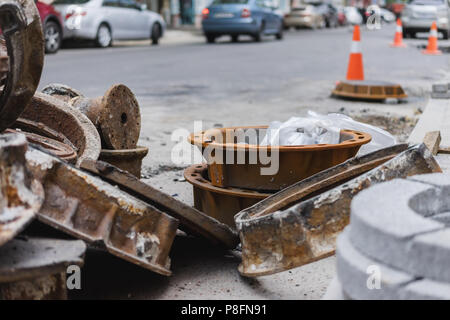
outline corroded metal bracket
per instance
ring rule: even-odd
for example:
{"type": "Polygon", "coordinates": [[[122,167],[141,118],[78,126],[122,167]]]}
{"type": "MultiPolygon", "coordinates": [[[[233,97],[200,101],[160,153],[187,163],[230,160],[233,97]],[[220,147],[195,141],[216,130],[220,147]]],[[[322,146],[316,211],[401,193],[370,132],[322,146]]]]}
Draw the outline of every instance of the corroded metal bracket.
{"type": "Polygon", "coordinates": [[[38,215],[39,220],[53,227],[85,241],[97,247],[105,249],[112,254],[137,265],[166,276],[171,276],[169,252],[175,236],[179,221],[167,215],[156,208],[137,199],[98,178],[76,168],[46,153],[30,147],[26,155],[28,163],[33,173],[43,184],[46,196],[38,215]]]}
{"type": "Polygon", "coordinates": [[[288,270],[332,255],[335,250],[336,237],[349,222],[351,199],[362,190],[376,183],[423,173],[441,172],[441,169],[427,148],[422,144],[407,149],[391,160],[387,161],[386,157],[393,156],[399,152],[398,147],[390,148],[390,152],[380,151],[365,156],[360,159],[353,159],[341,165],[315,175],[275,195],[236,215],[235,220],[241,238],[242,250],[242,263],[239,267],[239,272],[245,276],[260,276],[288,270]],[[386,162],[367,172],[352,171],[350,164],[368,164],[367,171],[379,157],[386,162]],[[298,203],[304,198],[308,199],[298,203]],[[284,201],[285,196],[288,201],[284,201]]]}
{"type": "Polygon", "coordinates": [[[116,150],[135,149],[139,138],[141,126],[141,118],[139,105],[132,91],[126,86],[122,84],[113,85],[107,91],[104,96],[93,99],[84,97],[80,92],[68,86],[60,84],[50,84],[43,89],[42,92],[55,97],[68,103],[73,107],[77,109],[87,116],[97,128],[102,140],[102,145],[104,149],[116,150]]]}
{"type": "Polygon", "coordinates": [[[42,203],[44,198],[42,187],[37,181],[32,180],[26,167],[25,152],[26,154],[28,144],[24,136],[17,134],[5,134],[0,136],[0,246],[10,240],[16,235],[34,218],[42,203]]]}
{"type": "Polygon", "coordinates": [[[33,0],[22,0],[18,1],[10,0],[0,0],[0,27],[3,33],[9,58],[9,67],[3,90],[0,94],[0,131],[2,131],[10,126],[18,118],[33,96],[40,80],[44,59],[44,40],[40,17],[33,0]]]}
{"type": "Polygon", "coordinates": [[[141,181],[131,174],[109,164],[101,161],[86,160],[81,164],[81,168],[100,176],[107,181],[115,185],[130,194],[180,220],[180,228],[189,233],[199,235],[217,244],[219,244],[231,249],[235,248],[239,241],[237,233],[224,224],[196,209],[189,206],[141,181]]]}
{"type": "Polygon", "coordinates": [[[31,132],[57,139],[61,142],[68,144],[65,140],[69,140],[71,145],[75,146],[77,153],[77,166],[85,159],[96,159],[100,156],[101,144],[100,137],[95,127],[89,119],[79,111],[71,107],[66,103],[48,95],[36,92],[31,101],[22,114],[15,125],[15,127],[27,130],[32,128],[31,132]],[[60,138],[54,134],[48,135],[53,132],[59,133],[60,138]]]}

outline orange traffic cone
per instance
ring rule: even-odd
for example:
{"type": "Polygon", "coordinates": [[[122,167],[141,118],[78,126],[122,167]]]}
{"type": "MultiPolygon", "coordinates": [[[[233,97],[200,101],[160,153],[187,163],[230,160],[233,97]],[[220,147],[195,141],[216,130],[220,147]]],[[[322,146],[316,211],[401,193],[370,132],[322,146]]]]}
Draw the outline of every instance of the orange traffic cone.
{"type": "Polygon", "coordinates": [[[442,53],[438,48],[438,38],[437,40],[438,34],[436,22],[433,22],[432,26],[431,27],[428,45],[426,49],[422,51],[423,54],[432,55],[441,55],[442,53]]]}
{"type": "Polygon", "coordinates": [[[347,74],[347,80],[364,80],[363,59],[360,47],[360,29],[359,25],[355,25],[354,28],[352,45],[349,62],[347,74]]]}
{"type": "Polygon", "coordinates": [[[396,34],[395,32],[394,42],[389,46],[394,47],[401,47],[403,48],[407,46],[405,45],[407,44],[403,43],[403,32],[401,19],[397,19],[396,34]]]}

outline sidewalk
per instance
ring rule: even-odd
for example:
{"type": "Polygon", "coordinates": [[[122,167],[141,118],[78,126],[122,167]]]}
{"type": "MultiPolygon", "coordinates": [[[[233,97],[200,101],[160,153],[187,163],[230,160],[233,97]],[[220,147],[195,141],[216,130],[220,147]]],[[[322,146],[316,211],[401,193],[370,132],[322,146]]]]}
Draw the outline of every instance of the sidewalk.
{"type": "MultiPolygon", "coordinates": [[[[198,43],[205,42],[201,30],[194,29],[190,30],[174,29],[167,29],[163,36],[160,40],[160,44],[163,45],[184,44],[191,43],[198,43]]],[[[114,47],[129,46],[148,46],[150,40],[130,40],[128,41],[114,41],[114,47]]]]}

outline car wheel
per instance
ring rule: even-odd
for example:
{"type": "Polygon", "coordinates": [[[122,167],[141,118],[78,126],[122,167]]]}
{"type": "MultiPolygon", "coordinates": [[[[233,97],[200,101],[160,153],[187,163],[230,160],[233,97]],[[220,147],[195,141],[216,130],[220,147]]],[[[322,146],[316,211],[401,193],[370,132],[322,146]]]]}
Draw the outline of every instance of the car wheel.
{"type": "Polygon", "coordinates": [[[50,54],[55,53],[60,49],[62,41],[61,30],[60,26],[55,22],[53,21],[47,21],[44,26],[45,48],[45,52],[50,54]]]}
{"type": "Polygon", "coordinates": [[[98,47],[105,48],[111,46],[112,42],[112,36],[110,28],[105,24],[101,24],[98,29],[96,39],[96,44],[98,47]]]}
{"type": "Polygon", "coordinates": [[[443,37],[444,40],[448,40],[449,38],[449,31],[442,31],[443,37]]]}
{"type": "Polygon", "coordinates": [[[282,25],[281,25],[278,33],[275,35],[277,40],[279,40],[283,39],[283,31],[284,29],[282,25]]]}
{"type": "Polygon", "coordinates": [[[216,38],[215,36],[210,34],[206,34],[205,37],[206,35],[206,39],[207,43],[214,43],[216,38]]]}
{"type": "Polygon", "coordinates": [[[152,27],[151,33],[151,37],[152,45],[158,45],[159,43],[159,39],[161,38],[162,30],[161,25],[158,23],[154,23],[152,27]]]}
{"type": "Polygon", "coordinates": [[[265,28],[265,25],[264,20],[261,24],[261,25],[257,33],[253,36],[254,40],[254,41],[259,42],[262,40],[262,36],[265,28]]]}

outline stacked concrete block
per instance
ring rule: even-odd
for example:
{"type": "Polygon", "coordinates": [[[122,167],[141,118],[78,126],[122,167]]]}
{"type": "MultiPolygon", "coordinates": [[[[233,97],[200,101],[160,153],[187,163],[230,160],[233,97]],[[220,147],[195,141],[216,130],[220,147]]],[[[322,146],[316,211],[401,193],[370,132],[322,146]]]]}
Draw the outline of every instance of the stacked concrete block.
{"type": "Polygon", "coordinates": [[[351,206],[351,223],[340,236],[337,243],[337,263],[338,279],[345,296],[351,299],[450,299],[450,175],[440,173],[415,176],[405,179],[398,179],[376,185],[359,193],[353,200],[351,206]]]}

